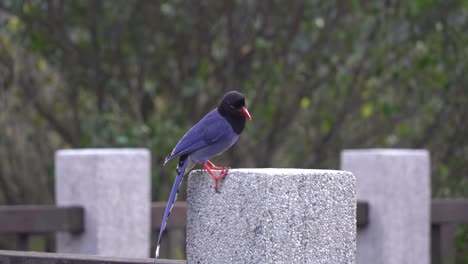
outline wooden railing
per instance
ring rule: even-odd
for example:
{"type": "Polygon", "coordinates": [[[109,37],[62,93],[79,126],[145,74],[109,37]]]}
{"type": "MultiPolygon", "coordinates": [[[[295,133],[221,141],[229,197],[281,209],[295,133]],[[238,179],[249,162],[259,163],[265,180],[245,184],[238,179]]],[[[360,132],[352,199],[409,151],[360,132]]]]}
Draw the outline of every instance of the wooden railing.
{"type": "Polygon", "coordinates": [[[80,207],[60,207],[49,205],[36,205],[32,206],[0,206],[0,234],[17,234],[16,250],[29,250],[29,241],[30,235],[60,232],[81,233],[84,229],[84,209],[80,207]]]}
{"type": "MultiPolygon", "coordinates": [[[[143,259],[133,258],[117,258],[88,255],[63,254],[55,253],[42,253],[34,252],[12,251],[8,251],[0,250],[0,263],[29,264],[63,264],[67,263],[72,264],[154,264],[154,259],[147,258],[143,259]]],[[[183,260],[174,260],[160,259],[157,264],[184,264],[187,262],[183,260]]]]}
{"type": "MultiPolygon", "coordinates": [[[[29,235],[62,232],[80,233],[85,229],[84,222],[84,210],[80,207],[31,206],[0,206],[0,234],[14,234],[18,236],[17,250],[29,250],[29,235]]],[[[441,263],[446,264],[455,262],[455,225],[461,223],[468,223],[468,199],[433,199],[431,206],[431,241],[432,263],[441,263]]],[[[168,231],[185,228],[186,224],[186,202],[176,202],[171,215],[171,219],[166,226],[168,231]]],[[[158,202],[152,204],[151,219],[152,231],[159,230],[166,203],[158,202]]],[[[356,222],[358,228],[364,228],[368,223],[368,214],[373,207],[362,201],[357,203],[357,217],[356,222]]],[[[17,262],[21,254],[9,251],[0,251],[0,260],[7,258],[16,260],[7,263],[27,263],[25,262],[17,262]]],[[[136,260],[132,262],[125,260],[107,259],[105,263],[150,263],[149,260],[136,260]]],[[[29,257],[52,259],[56,255],[29,253],[29,257]]],[[[77,256],[58,254],[58,256],[72,258],[77,256]]],[[[75,263],[99,263],[98,262],[72,262],[75,263]]],[[[184,263],[182,262],[163,262],[167,263],[184,263]]],[[[42,263],[57,263],[47,261],[42,263]]]]}
{"type": "Polygon", "coordinates": [[[433,199],[431,205],[431,257],[432,263],[449,264],[455,263],[456,255],[456,247],[455,232],[457,224],[468,224],[468,199],[433,199]]]}

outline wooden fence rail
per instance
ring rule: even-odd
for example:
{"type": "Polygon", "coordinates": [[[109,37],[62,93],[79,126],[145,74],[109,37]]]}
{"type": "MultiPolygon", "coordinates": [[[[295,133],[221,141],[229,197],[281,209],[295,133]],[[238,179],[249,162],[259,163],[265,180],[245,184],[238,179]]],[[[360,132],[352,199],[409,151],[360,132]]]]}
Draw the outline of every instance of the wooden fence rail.
{"type": "MultiPolygon", "coordinates": [[[[147,258],[143,259],[133,258],[117,258],[88,255],[61,254],[55,253],[42,253],[34,252],[10,251],[0,250],[0,263],[10,264],[82,264],[154,264],[154,259],[147,258]]],[[[174,260],[160,259],[157,263],[164,264],[185,264],[187,261],[179,260],[174,260]]]]}
{"type": "Polygon", "coordinates": [[[449,264],[455,263],[456,259],[456,242],[455,238],[456,224],[468,224],[468,199],[433,199],[431,203],[431,257],[432,263],[449,264]]]}
{"type": "Polygon", "coordinates": [[[75,233],[81,233],[84,229],[84,208],[76,206],[69,207],[46,205],[35,205],[33,206],[0,206],[0,234],[22,234],[27,233],[31,234],[40,233],[59,232],[61,231],[75,233]]]}
{"type": "Polygon", "coordinates": [[[30,235],[35,234],[39,234],[60,232],[81,233],[84,229],[84,208],[75,206],[69,207],[61,207],[50,205],[28,205],[26,206],[0,206],[0,234],[17,234],[16,247],[17,250],[29,250],[29,245],[30,235]]]}
{"type": "MultiPolygon", "coordinates": [[[[0,206],[0,234],[35,234],[61,232],[81,233],[85,228],[83,219],[84,217],[84,209],[76,206],[70,207],[60,207],[45,205],[29,206],[0,206]]],[[[171,213],[171,219],[167,224],[167,229],[178,228],[185,228],[186,224],[186,202],[176,202],[171,213]]],[[[166,203],[160,202],[156,202],[152,204],[151,213],[151,226],[152,230],[159,230],[166,203]]],[[[357,226],[364,227],[368,221],[368,204],[365,202],[359,202],[357,205],[357,226]]]]}
{"type": "MultiPolygon", "coordinates": [[[[40,234],[60,232],[66,232],[79,233],[84,231],[84,210],[80,207],[32,206],[0,206],[0,234],[18,234],[17,250],[29,250],[29,236],[33,234],[40,234]]],[[[455,230],[456,224],[468,224],[468,199],[433,199],[431,205],[431,229],[432,263],[440,263],[447,264],[455,262],[455,230]]],[[[176,202],[171,215],[171,219],[167,225],[167,230],[186,228],[186,202],[176,202]]],[[[166,203],[160,202],[152,203],[151,218],[151,227],[153,231],[159,230],[166,203]]],[[[368,216],[369,212],[373,208],[363,201],[357,203],[357,215],[356,222],[358,228],[365,228],[369,221],[368,216]]],[[[15,258],[20,261],[19,253],[8,251],[0,251],[0,260],[7,258],[15,258]]],[[[126,260],[107,259],[105,263],[149,263],[145,260],[137,260],[137,262],[114,262],[126,260]]],[[[39,261],[42,257],[52,259],[54,255],[45,255],[37,254],[35,258],[39,261]]],[[[65,262],[4,262],[0,263],[65,263],[65,262]]],[[[74,263],[99,263],[86,260],[74,263]]],[[[72,258],[73,255],[59,255],[72,258]]],[[[182,262],[166,262],[170,263],[184,263],[182,262]]]]}

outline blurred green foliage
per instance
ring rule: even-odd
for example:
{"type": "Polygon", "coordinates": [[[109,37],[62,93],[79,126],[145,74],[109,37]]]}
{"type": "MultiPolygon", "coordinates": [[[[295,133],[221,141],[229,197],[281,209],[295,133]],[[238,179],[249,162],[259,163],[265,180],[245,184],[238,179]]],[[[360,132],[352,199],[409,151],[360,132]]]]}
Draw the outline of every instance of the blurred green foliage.
{"type": "MultiPolygon", "coordinates": [[[[147,147],[153,150],[155,182],[169,183],[170,175],[158,166],[186,129],[217,103],[225,91],[235,89],[245,93],[255,118],[254,122],[248,124],[246,134],[230,156],[234,166],[337,167],[337,155],[342,148],[388,147],[429,148],[432,154],[435,196],[467,196],[467,186],[466,173],[466,131],[467,79],[466,75],[467,43],[467,1],[378,1],[370,2],[352,1],[347,3],[312,1],[253,3],[241,1],[200,1],[192,3],[184,1],[74,1],[65,2],[29,1],[4,1],[1,5],[0,56],[2,81],[1,134],[4,145],[14,144],[13,153],[6,153],[10,148],[2,149],[2,175],[14,173],[10,161],[25,162],[24,152],[41,157],[39,174],[50,182],[53,151],[59,148],[100,147],[147,147]],[[43,143],[42,148],[36,144],[20,147],[14,141],[43,143]]],[[[20,202],[15,198],[0,197],[6,203],[20,202]]]]}
{"type": "Polygon", "coordinates": [[[172,182],[174,163],[161,167],[165,157],[189,127],[217,104],[227,90],[238,90],[244,93],[254,121],[248,123],[239,143],[221,158],[220,164],[236,167],[277,167],[338,168],[339,151],[346,148],[427,148],[431,151],[433,197],[468,197],[468,191],[468,88],[468,0],[368,1],[149,1],[61,1],[5,0],[0,3],[0,204],[49,203],[53,201],[53,159],[55,150],[63,148],[106,147],[146,147],[152,150],[153,172],[153,200],[165,199],[172,182]]]}

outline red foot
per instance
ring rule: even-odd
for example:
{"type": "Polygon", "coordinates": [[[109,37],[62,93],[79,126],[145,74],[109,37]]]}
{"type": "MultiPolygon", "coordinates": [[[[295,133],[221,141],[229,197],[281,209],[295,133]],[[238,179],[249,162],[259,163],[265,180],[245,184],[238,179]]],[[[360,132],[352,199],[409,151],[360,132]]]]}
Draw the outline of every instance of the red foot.
{"type": "Polygon", "coordinates": [[[211,168],[209,169],[216,170],[223,170],[227,168],[221,167],[219,167],[215,165],[210,161],[209,160],[205,163],[211,168]]]}
{"type": "Polygon", "coordinates": [[[225,177],[229,170],[229,168],[227,167],[221,167],[215,166],[212,162],[208,161],[204,164],[203,163],[203,168],[209,173],[214,180],[215,181],[215,185],[214,187],[217,192],[218,192],[218,181],[224,177],[225,177]],[[212,170],[221,170],[221,171],[218,176],[212,170]]]}

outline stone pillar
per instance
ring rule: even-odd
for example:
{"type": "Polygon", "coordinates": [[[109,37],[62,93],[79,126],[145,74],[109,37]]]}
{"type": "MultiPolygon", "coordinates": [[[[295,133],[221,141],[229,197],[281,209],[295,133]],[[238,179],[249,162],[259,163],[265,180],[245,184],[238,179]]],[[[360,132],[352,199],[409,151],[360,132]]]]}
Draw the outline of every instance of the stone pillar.
{"type": "Polygon", "coordinates": [[[55,188],[57,205],[76,205],[83,206],[85,211],[85,232],[78,235],[63,233],[57,235],[57,253],[71,253],[104,255],[118,257],[148,257],[150,250],[150,181],[151,177],[150,166],[150,152],[145,149],[76,149],[57,151],[55,158],[55,188]]]}
{"type": "Polygon", "coordinates": [[[371,149],[369,150],[344,150],[341,155],[341,168],[351,172],[357,177],[357,199],[369,202],[369,223],[367,227],[358,230],[357,260],[359,264],[368,264],[373,263],[388,264],[415,263],[430,264],[430,160],[428,150],[380,149],[371,149]]]}
{"type": "Polygon", "coordinates": [[[212,178],[205,171],[195,171],[190,174],[188,183],[187,214],[187,264],[227,263],[231,264],[240,263],[355,263],[356,237],[356,211],[355,178],[351,173],[342,171],[290,169],[236,169],[230,171],[223,182],[220,182],[220,194],[214,191],[212,178]]]}

